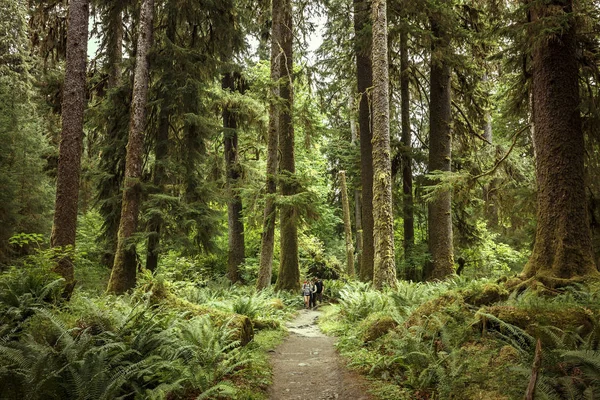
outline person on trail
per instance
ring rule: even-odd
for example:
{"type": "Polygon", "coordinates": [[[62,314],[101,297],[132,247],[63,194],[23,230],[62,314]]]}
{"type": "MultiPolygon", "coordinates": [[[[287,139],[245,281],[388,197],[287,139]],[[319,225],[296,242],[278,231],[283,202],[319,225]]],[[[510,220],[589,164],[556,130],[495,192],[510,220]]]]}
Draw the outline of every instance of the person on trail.
{"type": "Polygon", "coordinates": [[[323,282],[320,278],[316,277],[314,285],[315,285],[315,292],[314,296],[315,298],[314,303],[316,307],[317,302],[320,304],[323,300],[324,283],[323,282]]]}
{"type": "Polygon", "coordinates": [[[307,278],[304,282],[302,288],[302,293],[304,298],[305,308],[309,310],[311,303],[311,298],[313,294],[314,288],[309,279],[307,278]]]}
{"type": "Polygon", "coordinates": [[[311,309],[316,307],[316,289],[317,291],[316,284],[317,279],[316,277],[312,279],[311,283],[312,289],[310,299],[310,303],[309,301],[310,307],[311,309]]]}

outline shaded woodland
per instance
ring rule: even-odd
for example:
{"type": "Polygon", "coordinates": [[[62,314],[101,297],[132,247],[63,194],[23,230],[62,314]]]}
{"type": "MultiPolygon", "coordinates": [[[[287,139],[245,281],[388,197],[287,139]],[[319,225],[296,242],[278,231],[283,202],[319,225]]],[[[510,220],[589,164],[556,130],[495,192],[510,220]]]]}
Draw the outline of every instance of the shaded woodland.
{"type": "Polygon", "coordinates": [[[286,336],[285,323],[303,305],[299,287],[305,278],[324,278],[326,290],[321,329],[338,338],[337,348],[350,367],[372,379],[372,395],[384,399],[600,399],[600,89],[600,5],[595,0],[501,1],[293,0],[124,0],[0,0],[0,399],[161,399],[198,398],[264,399],[272,382],[267,352],[286,336]]]}

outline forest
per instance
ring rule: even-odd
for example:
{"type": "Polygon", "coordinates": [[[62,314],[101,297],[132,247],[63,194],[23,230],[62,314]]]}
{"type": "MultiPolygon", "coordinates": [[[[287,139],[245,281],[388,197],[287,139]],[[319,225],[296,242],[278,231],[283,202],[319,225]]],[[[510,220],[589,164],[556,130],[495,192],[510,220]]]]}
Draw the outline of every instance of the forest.
{"type": "Polygon", "coordinates": [[[306,390],[316,399],[423,400],[600,399],[600,3],[596,0],[120,0],[0,0],[0,399],[187,399],[306,400],[306,390]],[[303,300],[303,281],[323,280],[323,300],[309,310],[303,300]],[[301,361],[285,352],[295,346],[306,353],[301,361]]]}

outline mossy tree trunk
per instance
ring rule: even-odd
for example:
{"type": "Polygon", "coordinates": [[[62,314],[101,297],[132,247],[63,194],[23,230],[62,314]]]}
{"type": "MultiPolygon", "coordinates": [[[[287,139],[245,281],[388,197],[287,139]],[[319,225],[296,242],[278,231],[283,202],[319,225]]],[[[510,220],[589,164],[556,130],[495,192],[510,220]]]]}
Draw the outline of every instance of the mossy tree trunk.
{"type": "Polygon", "coordinates": [[[373,206],[374,228],[374,248],[375,252],[373,280],[375,288],[380,289],[386,286],[395,286],[397,282],[396,277],[392,196],[391,161],[389,115],[389,77],[387,31],[386,0],[374,0],[372,4],[373,37],[372,54],[373,78],[373,140],[373,206]]]}
{"type": "Polygon", "coordinates": [[[146,111],[148,87],[148,53],[151,47],[154,0],[144,0],[141,7],[133,90],[128,142],[126,149],[127,153],[126,157],[125,178],[123,193],[121,216],[119,228],[117,251],[107,290],[112,293],[120,294],[134,287],[136,282],[137,254],[132,238],[138,227],[139,208],[140,198],[144,134],[146,119],[146,111]]]}
{"type": "Polygon", "coordinates": [[[590,227],[587,213],[584,182],[584,139],[579,108],[580,103],[578,80],[576,25],[572,0],[552,2],[541,4],[530,2],[531,34],[533,49],[533,94],[534,138],[537,184],[537,223],[535,243],[532,254],[523,271],[524,278],[534,278],[552,286],[571,280],[579,280],[598,275],[593,256],[590,227]]]}
{"type": "MultiPolygon", "coordinates": [[[[280,115],[280,124],[279,147],[281,155],[280,169],[281,195],[285,198],[297,194],[297,186],[295,173],[294,130],[292,114],[293,108],[293,58],[292,45],[293,41],[292,18],[292,7],[291,0],[282,0],[281,5],[281,16],[282,20],[281,31],[281,45],[283,59],[281,63],[281,82],[280,93],[283,104],[283,109],[280,115]]],[[[281,234],[280,243],[281,252],[279,273],[275,289],[293,291],[298,289],[300,284],[300,278],[298,256],[298,248],[297,225],[298,218],[296,206],[288,203],[281,206],[280,215],[280,230],[281,234]]]]}
{"type": "MultiPolygon", "coordinates": [[[[89,0],[73,0],[69,3],[68,16],[67,49],[65,77],[62,102],[62,128],[59,149],[55,211],[51,236],[51,247],[56,248],[64,248],[75,245],[78,209],[79,187],[83,133],[84,108],[85,109],[87,45],[89,6],[89,0]]],[[[62,253],[57,260],[54,270],[66,280],[67,284],[65,295],[69,297],[75,283],[73,261],[70,254],[62,253]]]]}
{"type": "Polygon", "coordinates": [[[279,95],[280,63],[282,58],[281,45],[281,29],[282,23],[280,2],[272,1],[271,44],[270,65],[271,97],[270,101],[267,146],[266,186],[265,203],[263,222],[263,229],[261,237],[261,245],[259,271],[257,281],[257,289],[262,290],[271,285],[273,256],[275,237],[276,211],[275,199],[276,193],[276,178],[278,167],[278,155],[279,133],[280,128],[278,103],[279,95]]]}
{"type": "MultiPolygon", "coordinates": [[[[223,110],[224,146],[228,199],[227,203],[228,209],[228,251],[227,274],[229,280],[233,283],[241,281],[240,268],[245,258],[245,252],[243,214],[242,200],[238,188],[238,182],[241,176],[241,166],[239,162],[238,150],[237,115],[227,104],[223,110]]],[[[243,92],[242,78],[239,74],[231,73],[226,73],[223,78],[222,87],[226,90],[243,92]]]]}
{"type": "Polygon", "coordinates": [[[343,213],[345,236],[347,267],[347,272],[348,276],[353,277],[355,273],[354,264],[354,251],[353,244],[349,202],[347,192],[346,178],[345,171],[339,171],[339,180],[343,213]]]}
{"type": "Polygon", "coordinates": [[[373,228],[374,224],[373,213],[373,165],[371,111],[371,103],[368,92],[373,85],[371,56],[372,36],[370,27],[371,17],[371,0],[354,0],[353,4],[354,8],[355,51],[356,59],[357,87],[360,98],[359,107],[359,127],[361,167],[362,217],[362,250],[360,260],[360,279],[364,281],[372,281],[374,266],[374,245],[373,228]]]}
{"type": "MultiPolygon", "coordinates": [[[[430,16],[432,35],[431,63],[430,72],[430,125],[429,148],[429,172],[439,171],[444,172],[451,170],[452,119],[451,114],[451,70],[446,58],[450,45],[448,35],[440,26],[438,19],[443,17],[437,14],[430,16]]],[[[425,270],[424,279],[443,279],[453,273],[453,241],[451,207],[451,191],[442,189],[428,205],[428,244],[431,257],[431,263],[425,270]]]]}
{"type": "Polygon", "coordinates": [[[414,246],[414,217],[412,185],[413,187],[412,170],[410,110],[409,71],[408,44],[408,35],[405,27],[401,32],[400,40],[401,64],[400,91],[401,96],[402,158],[403,204],[402,202],[404,237],[404,251],[405,267],[406,271],[405,275],[406,279],[416,281],[415,269],[412,259],[412,250],[414,246]]]}
{"type": "MultiPolygon", "coordinates": [[[[355,220],[356,242],[356,261],[354,270],[360,274],[361,267],[362,247],[362,236],[363,234],[362,223],[361,191],[357,187],[354,191],[354,212],[355,220]]],[[[354,90],[350,89],[348,96],[348,106],[350,113],[351,142],[353,146],[357,146],[358,134],[358,130],[354,111],[355,107],[354,94],[354,90]]]]}

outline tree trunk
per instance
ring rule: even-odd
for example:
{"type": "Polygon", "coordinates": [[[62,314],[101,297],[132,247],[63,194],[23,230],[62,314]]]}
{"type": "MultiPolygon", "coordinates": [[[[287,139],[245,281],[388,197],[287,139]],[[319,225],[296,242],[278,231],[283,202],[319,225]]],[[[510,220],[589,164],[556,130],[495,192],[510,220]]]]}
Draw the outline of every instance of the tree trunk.
{"type": "Polygon", "coordinates": [[[357,73],[357,88],[360,96],[359,111],[359,124],[361,167],[362,214],[362,252],[360,264],[360,279],[364,281],[372,281],[374,264],[373,211],[373,173],[371,117],[370,103],[368,89],[373,86],[371,57],[372,37],[370,29],[370,18],[371,4],[370,0],[354,0],[354,16],[355,46],[357,73]]]}
{"type": "Polygon", "coordinates": [[[154,0],[144,0],[141,7],[140,20],[132,100],[132,106],[128,139],[124,185],[121,216],[119,228],[117,251],[107,290],[113,293],[120,294],[134,287],[136,282],[137,256],[132,237],[137,230],[140,198],[140,183],[142,172],[142,162],[148,86],[148,54],[152,40],[152,27],[154,0]]]}
{"type": "MultiPolygon", "coordinates": [[[[362,232],[361,197],[361,191],[358,189],[354,189],[354,206],[355,218],[356,240],[356,259],[355,272],[361,270],[362,244],[362,238],[363,230],[362,232]]],[[[351,88],[349,91],[349,96],[348,106],[350,113],[351,143],[355,146],[358,138],[358,131],[354,111],[355,104],[354,101],[354,92],[351,88]]]]}
{"type": "Polygon", "coordinates": [[[124,115],[128,114],[129,100],[123,98],[115,91],[122,83],[122,48],[123,36],[122,3],[117,2],[109,6],[109,17],[104,28],[107,32],[108,38],[107,62],[109,70],[108,75],[109,98],[120,101],[115,107],[120,108],[119,112],[110,114],[106,121],[106,134],[102,145],[103,149],[100,159],[99,167],[105,176],[98,184],[97,202],[100,203],[100,213],[104,219],[101,234],[97,241],[104,245],[102,264],[110,268],[113,266],[117,246],[121,207],[121,188],[124,174],[125,154],[118,142],[125,141],[127,130],[120,127],[126,124],[124,115]]]}
{"type": "Polygon", "coordinates": [[[400,82],[401,98],[402,148],[402,169],[403,191],[403,205],[404,253],[406,273],[405,275],[406,279],[416,281],[415,266],[412,257],[412,252],[414,245],[414,215],[413,211],[412,176],[411,136],[410,115],[409,69],[408,48],[408,37],[405,27],[401,33],[400,39],[401,41],[401,73],[400,82]]]}
{"type": "Polygon", "coordinates": [[[579,280],[598,275],[593,256],[590,227],[587,215],[584,181],[584,139],[579,108],[580,102],[579,94],[576,31],[575,18],[572,14],[572,1],[554,1],[544,4],[534,4],[531,9],[532,28],[537,30],[530,36],[533,40],[533,87],[534,144],[536,157],[537,195],[537,223],[535,243],[531,257],[522,272],[525,278],[533,277],[553,287],[572,280],[579,280]],[[544,38],[539,38],[542,23],[546,26],[550,25],[554,30],[544,38]],[[566,16],[568,25],[564,24],[566,16]]]}
{"type": "Polygon", "coordinates": [[[122,11],[122,4],[119,2],[114,2],[114,4],[110,5],[110,15],[108,28],[111,33],[109,36],[108,47],[108,59],[109,65],[108,88],[110,89],[115,88],[120,85],[122,77],[122,68],[121,70],[122,56],[123,28],[122,11]]]}
{"type": "Polygon", "coordinates": [[[282,58],[281,47],[281,11],[280,2],[273,0],[272,5],[271,52],[270,61],[271,101],[269,111],[269,118],[267,152],[266,190],[263,229],[261,240],[261,247],[259,271],[257,281],[257,289],[261,290],[270,286],[272,278],[272,270],[275,235],[276,211],[275,201],[276,191],[276,178],[278,166],[278,156],[279,134],[280,127],[278,106],[280,70],[280,62],[282,58]]]}
{"type": "Polygon", "coordinates": [[[372,57],[373,73],[373,147],[373,203],[374,231],[374,245],[375,255],[373,281],[375,288],[380,289],[386,286],[396,286],[396,276],[392,198],[391,161],[389,115],[389,79],[386,6],[386,0],[374,0],[372,9],[373,33],[372,57]]]}
{"type": "MultiPolygon", "coordinates": [[[[69,4],[66,66],[62,105],[62,129],[59,150],[55,211],[51,236],[51,247],[56,248],[63,248],[75,245],[78,208],[79,186],[83,133],[83,123],[85,106],[87,43],[89,8],[89,0],[72,0],[69,4]]],[[[67,284],[65,295],[69,297],[75,284],[74,277],[74,269],[71,254],[62,254],[58,259],[54,269],[58,273],[66,280],[67,284]]]]}
{"type": "MultiPolygon", "coordinates": [[[[170,120],[168,98],[164,98],[159,115],[158,130],[155,146],[155,162],[153,174],[153,192],[159,194],[164,193],[164,186],[165,164],[168,154],[168,147],[170,120]]],[[[158,260],[160,249],[160,236],[163,219],[159,214],[153,212],[148,224],[148,235],[147,249],[146,268],[151,271],[155,271],[158,265],[158,260]]]]}
{"type": "MultiPolygon", "coordinates": [[[[449,40],[446,33],[441,30],[436,19],[441,16],[434,16],[430,18],[433,37],[431,55],[430,96],[430,131],[429,154],[429,171],[451,171],[451,143],[452,139],[451,122],[451,71],[443,53],[448,52],[449,40]]],[[[451,201],[451,191],[442,191],[428,204],[429,250],[432,259],[431,264],[424,274],[425,279],[442,279],[453,273],[453,255],[451,201]]]]}
{"type": "Polygon", "coordinates": [[[354,266],[354,254],[352,234],[350,215],[349,200],[348,201],[347,189],[345,171],[339,171],[340,189],[342,197],[342,204],[344,223],[345,233],[345,237],[347,261],[347,272],[348,276],[353,277],[355,273],[354,266]]]}
{"type": "MultiPolygon", "coordinates": [[[[242,218],[242,201],[237,187],[241,169],[238,156],[238,147],[237,114],[225,106],[223,110],[224,145],[228,199],[228,257],[227,275],[230,282],[235,283],[241,281],[241,277],[239,269],[245,258],[244,229],[242,218]]],[[[223,78],[222,87],[226,90],[243,92],[240,82],[242,77],[238,74],[230,73],[226,73],[223,78]]]]}
{"type": "MultiPolygon", "coordinates": [[[[167,160],[169,148],[170,110],[172,101],[171,90],[162,90],[157,136],[155,142],[155,160],[153,174],[153,194],[163,194],[165,191],[164,183],[165,177],[165,164],[167,160]]],[[[146,265],[147,269],[154,272],[158,266],[158,261],[160,250],[161,228],[164,222],[161,213],[154,212],[149,220],[148,227],[148,235],[146,265]]],[[[176,15],[173,8],[170,8],[166,20],[166,37],[169,42],[175,43],[176,37],[176,26],[177,22],[176,15]]],[[[164,79],[167,81],[174,78],[172,71],[167,71],[164,79]]],[[[161,201],[155,207],[161,208],[161,201]]]]}
{"type": "MultiPolygon", "coordinates": [[[[293,39],[292,20],[292,9],[291,0],[282,0],[282,14],[281,45],[284,59],[281,65],[281,74],[282,84],[280,91],[284,107],[280,117],[280,137],[279,144],[281,155],[280,171],[281,175],[281,193],[284,198],[297,194],[297,187],[295,174],[294,131],[292,114],[293,108],[293,62],[292,43],[293,39]]],[[[299,289],[300,279],[298,256],[297,223],[298,219],[296,207],[289,204],[283,204],[280,211],[281,253],[279,273],[275,289],[292,291],[299,289]]]]}

